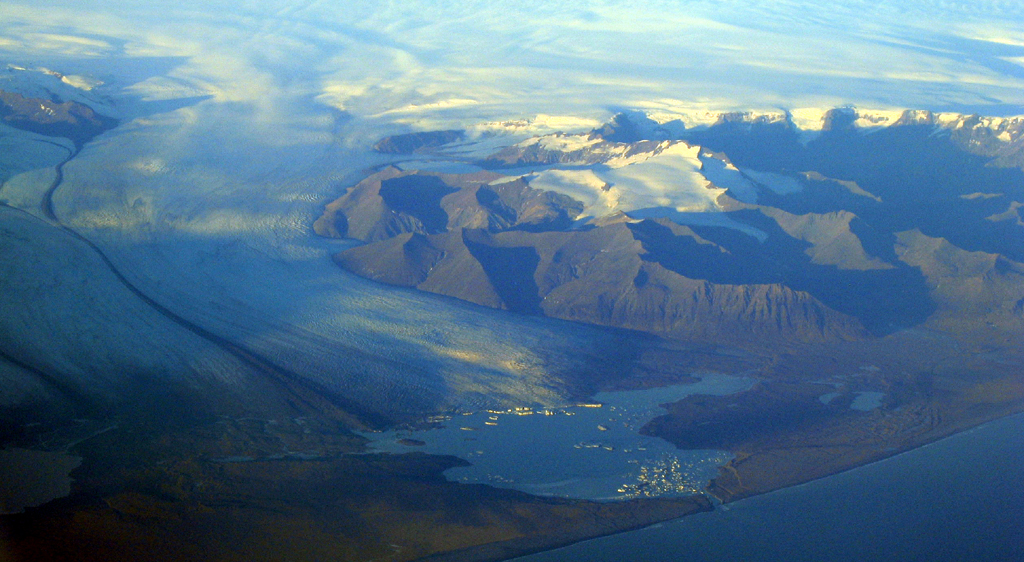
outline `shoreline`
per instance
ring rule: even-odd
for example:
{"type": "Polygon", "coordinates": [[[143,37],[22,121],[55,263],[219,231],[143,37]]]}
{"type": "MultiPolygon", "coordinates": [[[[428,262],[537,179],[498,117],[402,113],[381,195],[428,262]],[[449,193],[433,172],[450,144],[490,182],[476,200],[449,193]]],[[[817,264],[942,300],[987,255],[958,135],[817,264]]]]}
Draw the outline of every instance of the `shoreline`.
{"type": "Polygon", "coordinates": [[[585,538],[571,539],[558,543],[550,540],[550,546],[531,545],[525,546],[526,539],[487,544],[448,553],[442,553],[416,559],[416,562],[504,562],[517,560],[527,556],[548,552],[594,540],[657,526],[666,523],[683,519],[699,513],[708,513],[740,501],[766,496],[780,491],[794,489],[841,474],[894,459],[911,452],[934,445],[950,438],[967,433],[1005,419],[1017,416],[1024,416],[1024,406],[1020,410],[986,420],[976,424],[960,428],[931,440],[893,452],[867,462],[843,468],[827,474],[785,486],[740,497],[732,497],[724,501],[710,492],[711,484],[705,489],[705,493],[691,497],[702,497],[706,495],[711,498],[711,508],[695,511],[678,516],[654,521],[637,526],[625,527],[585,538]],[[507,556],[496,556],[489,554],[492,550],[522,549],[507,556]]]}
{"type": "MultiPolygon", "coordinates": [[[[581,531],[560,537],[539,536],[527,537],[494,543],[490,543],[444,553],[434,554],[415,559],[416,562],[498,562],[516,559],[527,555],[550,551],[595,539],[643,529],[662,523],[683,518],[699,513],[707,513],[715,509],[712,501],[707,499],[703,494],[678,498],[653,498],[644,502],[685,503],[692,500],[692,510],[675,516],[630,524],[601,532],[597,534],[585,534],[581,531]]],[[[606,502],[619,504],[635,501],[627,499],[627,502],[606,502]]]]}

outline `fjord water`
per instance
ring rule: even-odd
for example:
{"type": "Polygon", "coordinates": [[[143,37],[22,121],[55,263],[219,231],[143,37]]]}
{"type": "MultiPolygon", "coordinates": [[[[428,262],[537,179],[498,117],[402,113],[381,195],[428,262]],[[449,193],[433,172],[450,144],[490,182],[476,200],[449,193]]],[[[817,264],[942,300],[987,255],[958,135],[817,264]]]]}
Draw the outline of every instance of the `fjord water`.
{"type": "Polygon", "coordinates": [[[860,468],[791,488],[718,507],[714,512],[700,514],[637,531],[597,539],[515,560],[522,562],[587,561],[592,562],[638,560],[649,562],[704,561],[783,562],[1020,562],[1024,557],[1024,480],[1020,477],[1024,459],[1024,414],[1004,418],[926,446],[860,468]]]}

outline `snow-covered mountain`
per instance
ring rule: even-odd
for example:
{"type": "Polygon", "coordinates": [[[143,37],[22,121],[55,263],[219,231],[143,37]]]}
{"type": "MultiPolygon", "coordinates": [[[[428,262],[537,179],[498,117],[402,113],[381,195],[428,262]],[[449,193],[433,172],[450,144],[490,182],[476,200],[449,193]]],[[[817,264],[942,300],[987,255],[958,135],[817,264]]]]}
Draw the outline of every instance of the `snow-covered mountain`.
{"type": "Polygon", "coordinates": [[[21,95],[27,98],[37,98],[58,103],[71,102],[87,106],[98,114],[113,118],[121,118],[120,113],[108,95],[103,93],[103,82],[96,78],[80,75],[64,75],[57,71],[41,67],[30,68],[9,64],[0,71],[0,90],[21,95]]]}
{"type": "MultiPolygon", "coordinates": [[[[943,304],[918,270],[923,261],[945,259],[902,250],[902,240],[942,239],[963,251],[982,251],[1005,260],[1008,276],[997,282],[1000,296],[1001,325],[1020,325],[1015,303],[1024,296],[1024,283],[1015,282],[1024,262],[1024,237],[1018,210],[1024,205],[1024,173],[1012,163],[1024,120],[930,113],[925,111],[875,112],[841,108],[821,112],[813,135],[798,126],[790,113],[727,113],[697,127],[674,121],[672,132],[644,114],[618,114],[606,125],[585,132],[548,134],[519,140],[514,136],[488,154],[465,149],[481,142],[464,133],[446,132],[449,143],[417,147],[418,157],[462,158],[493,173],[451,174],[393,168],[369,177],[328,208],[318,223],[321,234],[361,239],[370,245],[344,251],[335,258],[344,268],[370,278],[448,295],[493,307],[647,331],[679,339],[838,340],[882,335],[946,317],[943,304]],[[574,222],[523,223],[516,218],[550,205],[559,200],[556,211],[574,222]]],[[[394,136],[382,142],[389,147],[412,143],[394,136]]]]}

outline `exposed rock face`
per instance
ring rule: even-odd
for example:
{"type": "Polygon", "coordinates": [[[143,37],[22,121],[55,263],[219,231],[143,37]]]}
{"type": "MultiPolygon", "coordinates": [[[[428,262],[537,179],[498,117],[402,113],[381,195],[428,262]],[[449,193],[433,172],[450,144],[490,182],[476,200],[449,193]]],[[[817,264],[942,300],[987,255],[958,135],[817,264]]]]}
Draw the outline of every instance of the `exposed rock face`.
{"type": "Polygon", "coordinates": [[[993,158],[993,164],[998,166],[1024,168],[1024,118],[1001,119],[992,120],[973,115],[960,118],[952,126],[947,125],[952,140],[965,150],[976,154],[993,158]]]}
{"type": "Polygon", "coordinates": [[[965,318],[973,319],[976,325],[981,318],[989,325],[1001,325],[1020,333],[1024,328],[1024,319],[1021,315],[1021,305],[1024,301],[1024,264],[1010,260],[998,254],[965,251],[952,245],[945,239],[926,236],[917,230],[898,233],[896,250],[901,260],[920,269],[925,276],[932,298],[941,304],[941,320],[955,324],[962,323],[965,318]]]}
{"type": "Polygon", "coordinates": [[[580,135],[570,135],[557,134],[543,137],[537,137],[503,149],[483,160],[480,164],[488,168],[498,168],[538,164],[545,165],[559,164],[580,165],[590,165],[604,163],[616,158],[626,159],[640,155],[655,155],[672,145],[672,141],[643,140],[630,143],[617,142],[605,139],[600,134],[580,135]]]}
{"type": "Polygon", "coordinates": [[[377,142],[373,147],[377,152],[392,154],[412,154],[438,147],[464,139],[464,132],[460,130],[446,130],[440,131],[419,132],[386,137],[377,142]]]}
{"type": "Polygon", "coordinates": [[[672,130],[685,130],[685,125],[678,121],[670,123],[662,124],[656,122],[640,112],[618,113],[606,124],[591,131],[591,137],[599,137],[607,141],[621,143],[635,143],[644,140],[666,140],[673,137],[672,130]]]}
{"type": "Polygon", "coordinates": [[[660,265],[643,259],[645,247],[625,223],[579,232],[543,232],[506,231],[494,234],[481,230],[460,229],[433,235],[407,233],[340,253],[335,261],[359,275],[391,284],[414,287],[496,308],[657,333],[683,339],[729,337],[741,334],[748,337],[797,337],[813,340],[860,337],[864,333],[857,320],[828,308],[809,294],[778,284],[721,284],[685,277],[660,265]]]}
{"type": "Polygon", "coordinates": [[[343,236],[368,241],[382,240],[403,233],[436,234],[459,228],[483,229],[493,231],[514,229],[527,230],[542,230],[567,228],[582,209],[582,205],[563,195],[532,189],[522,179],[493,183],[505,176],[489,173],[459,175],[401,171],[393,166],[361,182],[343,197],[328,205],[326,211],[314,224],[314,230],[320,235],[338,237],[343,236]]]}
{"type": "Polygon", "coordinates": [[[80,146],[101,133],[117,125],[116,120],[97,114],[90,107],[71,101],[60,103],[46,99],[25,97],[20,94],[0,90],[0,117],[5,123],[14,127],[49,136],[66,137],[80,146]]]}
{"type": "Polygon", "coordinates": [[[848,211],[837,211],[823,214],[809,213],[802,215],[794,215],[774,208],[766,207],[760,211],[774,220],[788,235],[812,245],[804,251],[815,265],[831,265],[840,269],[855,270],[892,269],[894,266],[876,257],[870,256],[866,253],[860,239],[851,229],[851,223],[858,218],[848,211]]]}
{"type": "Polygon", "coordinates": [[[582,230],[567,229],[582,205],[563,195],[531,189],[522,179],[494,183],[492,174],[447,175],[400,171],[391,167],[361,182],[332,205],[316,224],[317,231],[328,236],[350,236],[371,243],[337,254],[336,263],[359,275],[390,284],[408,286],[496,308],[663,334],[678,338],[743,337],[821,339],[861,337],[864,331],[857,319],[829,308],[811,295],[777,282],[710,282],[705,276],[680,274],[680,266],[663,255],[667,252],[682,261],[689,246],[699,246],[695,264],[707,253],[726,255],[728,250],[698,236],[692,229],[665,220],[617,221],[582,230]]]}
{"type": "Polygon", "coordinates": [[[1022,137],[1024,122],[921,112],[868,114],[845,108],[824,112],[818,136],[803,141],[788,115],[725,114],[705,129],[684,130],[686,139],[669,141],[650,119],[618,115],[606,126],[585,134],[536,137],[499,150],[477,164],[493,169],[526,165],[559,171],[510,178],[496,173],[442,174],[386,169],[364,180],[330,205],[314,227],[322,235],[353,237],[369,243],[336,255],[336,263],[362,276],[508,310],[649,332],[681,340],[836,341],[881,335],[932,321],[951,325],[982,314],[999,326],[1017,325],[1024,296],[1024,236],[1019,201],[1024,200],[1024,177],[1019,169],[997,167],[1022,137]],[[607,207],[606,215],[592,212],[601,206],[572,197],[600,197],[643,188],[652,202],[674,189],[714,198],[714,207],[689,226],[682,208],[607,207]],[[618,182],[597,185],[593,169],[618,182]]]}
{"type": "Polygon", "coordinates": [[[714,283],[706,279],[688,277],[645,258],[649,252],[644,243],[637,240],[637,232],[625,225],[615,225],[592,231],[594,240],[567,240],[551,254],[550,264],[538,272],[538,277],[548,282],[549,292],[544,294],[543,309],[549,316],[657,333],[680,339],[797,338],[805,340],[848,339],[863,336],[863,329],[855,319],[830,309],[808,293],[794,290],[779,283],[764,284],[758,283],[740,284],[714,283]],[[605,237],[603,249],[593,243],[605,237]],[[571,251],[582,245],[581,251],[571,251]]]}

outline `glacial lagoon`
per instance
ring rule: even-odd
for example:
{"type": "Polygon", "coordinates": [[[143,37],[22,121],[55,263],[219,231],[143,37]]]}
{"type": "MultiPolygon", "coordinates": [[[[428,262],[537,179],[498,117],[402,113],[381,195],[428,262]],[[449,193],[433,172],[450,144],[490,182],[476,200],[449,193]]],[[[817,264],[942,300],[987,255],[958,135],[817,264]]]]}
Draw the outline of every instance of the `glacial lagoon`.
{"type": "Polygon", "coordinates": [[[641,435],[638,430],[650,420],[664,412],[662,404],[674,402],[692,394],[727,395],[747,389],[756,381],[750,378],[717,374],[702,374],[696,383],[640,390],[599,393],[590,401],[553,408],[522,407],[509,409],[466,412],[438,419],[442,427],[417,431],[402,430],[362,434],[371,440],[369,446],[373,451],[393,453],[421,452],[456,456],[470,462],[469,466],[452,468],[444,473],[449,480],[470,483],[481,483],[519,490],[538,495],[601,500],[698,494],[717,473],[717,468],[732,458],[728,452],[709,450],[684,451],[659,438],[641,435]]]}

